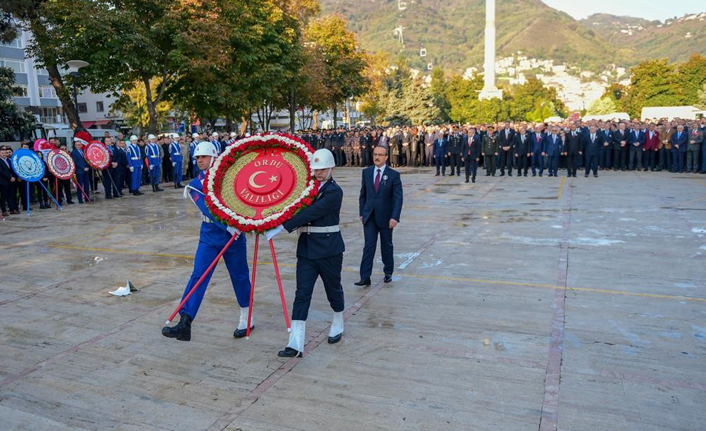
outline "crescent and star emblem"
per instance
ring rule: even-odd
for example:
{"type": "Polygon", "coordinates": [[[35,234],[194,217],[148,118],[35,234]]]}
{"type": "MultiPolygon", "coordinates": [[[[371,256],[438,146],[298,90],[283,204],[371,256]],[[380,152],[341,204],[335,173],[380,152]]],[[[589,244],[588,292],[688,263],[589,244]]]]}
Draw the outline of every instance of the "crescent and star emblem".
{"type": "Polygon", "coordinates": [[[255,178],[256,180],[257,175],[267,173],[264,171],[256,171],[250,176],[249,181],[249,185],[254,188],[261,188],[266,187],[263,185],[259,185],[255,183],[255,178]]]}

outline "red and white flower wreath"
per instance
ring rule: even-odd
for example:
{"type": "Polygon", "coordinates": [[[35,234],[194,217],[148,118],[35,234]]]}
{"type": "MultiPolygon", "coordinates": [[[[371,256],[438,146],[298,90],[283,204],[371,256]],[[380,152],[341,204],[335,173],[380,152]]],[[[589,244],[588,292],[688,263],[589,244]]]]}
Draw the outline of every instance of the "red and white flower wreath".
{"type": "Polygon", "coordinates": [[[225,151],[220,155],[206,173],[204,183],[205,200],[208,208],[216,219],[243,232],[252,232],[263,233],[280,225],[294,216],[297,212],[311,204],[318,191],[319,182],[314,176],[309,163],[314,151],[307,143],[290,135],[276,134],[260,134],[242,139],[227,147],[225,151]],[[303,161],[307,169],[306,186],[297,199],[278,212],[272,214],[262,219],[255,219],[240,215],[227,206],[220,196],[223,177],[230,167],[242,156],[252,151],[267,148],[283,148],[296,155],[303,161]]]}

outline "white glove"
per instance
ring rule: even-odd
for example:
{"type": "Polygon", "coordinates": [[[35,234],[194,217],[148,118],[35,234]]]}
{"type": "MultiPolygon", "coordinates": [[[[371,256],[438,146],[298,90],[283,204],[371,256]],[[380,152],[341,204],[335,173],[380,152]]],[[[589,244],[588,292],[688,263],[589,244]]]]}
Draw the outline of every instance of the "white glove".
{"type": "Polygon", "coordinates": [[[239,232],[235,227],[229,226],[228,225],[227,230],[231,235],[233,235],[240,234],[240,230],[239,232]]]}
{"type": "Polygon", "coordinates": [[[134,167],[129,167],[130,172],[134,172],[134,167]]]}
{"type": "Polygon", "coordinates": [[[175,161],[174,163],[173,161],[172,166],[175,167],[176,165],[175,161]]]}
{"type": "Polygon", "coordinates": [[[285,229],[281,225],[273,229],[269,230],[265,232],[265,237],[267,241],[269,241],[279,234],[285,229]]]}
{"type": "Polygon", "coordinates": [[[150,165],[149,168],[149,170],[153,170],[154,169],[154,165],[150,165]]]}

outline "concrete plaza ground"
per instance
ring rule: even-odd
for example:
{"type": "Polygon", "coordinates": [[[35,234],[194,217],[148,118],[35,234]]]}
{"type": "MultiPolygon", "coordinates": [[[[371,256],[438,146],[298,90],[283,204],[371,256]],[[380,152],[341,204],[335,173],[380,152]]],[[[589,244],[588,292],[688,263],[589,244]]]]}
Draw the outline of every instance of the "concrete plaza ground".
{"type": "MultiPolygon", "coordinates": [[[[0,429],[249,430],[706,430],[706,181],[704,176],[663,173],[601,172],[599,178],[478,177],[478,184],[465,184],[457,177],[434,177],[429,169],[403,169],[405,203],[401,223],[395,233],[395,278],[383,285],[379,257],[371,288],[354,287],[364,239],[356,210],[361,171],[346,167],[335,174],[345,193],[341,222],[346,248],[343,281],[347,304],[345,336],[339,345],[326,344],[331,313],[321,284],[317,285],[307,327],[308,342],[304,359],[285,360],[275,354],[288,340],[268,248],[261,246],[255,296],[256,327],[250,340],[232,338],[239,313],[225,268],[218,266],[188,343],[162,337],[159,330],[176,305],[191,272],[199,225],[198,212],[175,190],[67,208],[62,212],[45,210],[0,221],[0,429]],[[129,277],[141,291],[123,299],[107,293],[123,284],[129,277]]],[[[278,236],[276,244],[289,309],[294,296],[295,234],[278,236]]],[[[249,261],[253,252],[254,238],[248,237],[249,261]]]]}

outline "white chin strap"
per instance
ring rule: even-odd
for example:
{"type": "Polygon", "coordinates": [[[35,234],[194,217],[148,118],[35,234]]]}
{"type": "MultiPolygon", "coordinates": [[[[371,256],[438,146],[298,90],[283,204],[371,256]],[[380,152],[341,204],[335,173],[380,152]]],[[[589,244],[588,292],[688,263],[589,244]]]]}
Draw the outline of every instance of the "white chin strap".
{"type": "Polygon", "coordinates": [[[327,180],[331,179],[332,175],[332,169],[334,168],[329,168],[328,172],[325,178],[325,181],[329,181],[327,180]]]}

